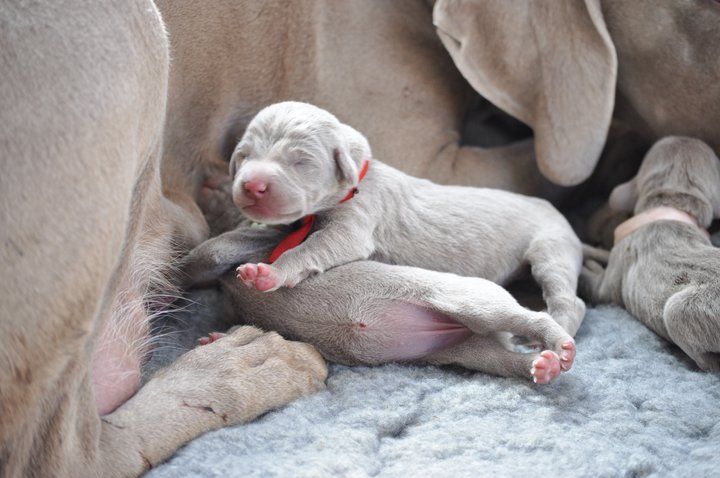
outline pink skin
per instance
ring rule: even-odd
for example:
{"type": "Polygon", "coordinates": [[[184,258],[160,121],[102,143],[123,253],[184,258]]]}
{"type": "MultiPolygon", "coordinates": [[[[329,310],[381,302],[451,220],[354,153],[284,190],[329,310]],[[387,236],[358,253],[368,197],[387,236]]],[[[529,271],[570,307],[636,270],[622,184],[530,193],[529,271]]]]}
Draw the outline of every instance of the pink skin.
{"type": "Polygon", "coordinates": [[[243,173],[238,182],[233,189],[233,200],[237,207],[242,210],[251,209],[258,209],[254,212],[256,216],[263,215],[271,216],[271,206],[274,201],[271,189],[272,177],[270,174],[264,171],[252,171],[243,173]]]}
{"type": "Polygon", "coordinates": [[[557,354],[549,350],[542,351],[539,357],[534,360],[530,372],[534,382],[540,384],[544,384],[548,383],[557,377],[560,373],[560,360],[557,354]]]}
{"type": "MultiPolygon", "coordinates": [[[[237,267],[237,278],[241,280],[246,287],[253,287],[257,290],[263,292],[274,290],[283,285],[278,273],[276,269],[269,265],[262,263],[255,264],[249,263],[237,267]]],[[[292,288],[292,285],[287,286],[292,288]]]]}
{"type": "Polygon", "coordinates": [[[234,203],[246,217],[252,220],[269,224],[287,224],[291,223],[299,218],[298,211],[289,206],[283,199],[283,195],[272,194],[272,182],[267,179],[258,179],[254,177],[250,180],[244,180],[240,181],[240,191],[237,191],[234,186],[232,198],[234,203]]]}
{"type": "Polygon", "coordinates": [[[560,355],[560,363],[562,371],[569,371],[572,367],[576,354],[576,347],[574,341],[570,341],[561,345],[562,351],[560,355]]]}
{"type": "Polygon", "coordinates": [[[212,332],[206,337],[202,337],[198,339],[198,344],[201,345],[206,345],[214,342],[218,340],[223,337],[227,336],[226,335],[225,333],[216,332],[212,332]]]}
{"type": "Polygon", "coordinates": [[[552,381],[562,372],[568,371],[572,366],[576,352],[576,350],[574,342],[567,342],[561,346],[562,351],[559,357],[555,352],[548,350],[541,352],[539,357],[534,360],[530,372],[534,382],[540,384],[546,384],[552,381]]]}
{"type": "Polygon", "coordinates": [[[100,415],[108,414],[130,398],[139,388],[140,382],[142,357],[146,351],[145,346],[136,344],[146,344],[150,332],[146,312],[138,297],[126,288],[126,292],[118,297],[119,304],[114,309],[118,311],[122,311],[126,313],[117,313],[112,316],[93,344],[92,365],[92,382],[96,406],[100,415]],[[112,326],[109,321],[123,321],[123,326],[112,326]]]}
{"type": "Polygon", "coordinates": [[[245,181],[242,186],[245,195],[253,199],[259,200],[263,198],[268,189],[268,185],[266,181],[256,180],[251,180],[249,181],[245,181]]]}

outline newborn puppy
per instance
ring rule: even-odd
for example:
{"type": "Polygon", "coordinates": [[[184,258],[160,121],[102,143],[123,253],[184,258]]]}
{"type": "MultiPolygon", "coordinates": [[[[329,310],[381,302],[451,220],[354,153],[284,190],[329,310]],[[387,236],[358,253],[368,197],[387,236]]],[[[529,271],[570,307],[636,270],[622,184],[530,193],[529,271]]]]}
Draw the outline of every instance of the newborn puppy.
{"type": "MultiPolygon", "coordinates": [[[[230,272],[239,264],[265,259],[288,231],[271,228],[258,229],[241,224],[236,229],[204,242],[184,258],[182,269],[188,286],[213,283],[219,279],[226,299],[227,317],[237,323],[251,324],[315,346],[326,359],[349,365],[372,365],[390,362],[411,362],[461,366],[469,369],[506,377],[532,377],[536,383],[547,383],[559,375],[562,366],[569,369],[574,352],[572,340],[564,329],[546,314],[525,309],[502,287],[482,279],[372,261],[358,261],[336,267],[302,282],[295,288],[281,288],[270,295],[244,286],[230,272]],[[508,341],[512,332],[551,345],[566,359],[560,362],[556,353],[550,350],[522,353],[515,351],[508,341]]],[[[221,338],[224,334],[213,333],[199,341],[203,345],[221,338]]]]}
{"type": "Polygon", "coordinates": [[[704,370],[720,371],[720,252],[712,246],[705,228],[720,214],[720,162],[712,150],[700,140],[678,137],[668,137],[656,143],[647,154],[636,177],[615,189],[610,198],[610,206],[617,211],[634,212],[635,216],[622,224],[615,230],[615,244],[608,258],[599,250],[587,249],[587,256],[608,262],[605,270],[594,260],[588,259],[581,275],[582,285],[590,298],[597,302],[611,302],[623,305],[637,318],[659,335],[676,344],[704,370]]]}
{"type": "Polygon", "coordinates": [[[238,277],[246,284],[262,291],[294,286],[308,276],[348,262],[371,258],[377,261],[483,278],[498,284],[505,284],[529,264],[533,276],[542,288],[549,314],[572,336],[577,331],[585,312],[584,303],[576,296],[577,280],[583,262],[580,242],[563,216],[546,201],[499,190],[437,185],[429,181],[412,177],[371,158],[371,150],[364,136],[326,111],[311,105],[297,102],[285,102],[266,107],[252,120],[232,156],[233,200],[245,216],[254,221],[269,224],[287,224],[303,219],[303,227],[313,230],[307,240],[281,254],[272,264],[244,264],[238,268],[238,277]],[[361,173],[367,173],[359,184],[361,173]]]}

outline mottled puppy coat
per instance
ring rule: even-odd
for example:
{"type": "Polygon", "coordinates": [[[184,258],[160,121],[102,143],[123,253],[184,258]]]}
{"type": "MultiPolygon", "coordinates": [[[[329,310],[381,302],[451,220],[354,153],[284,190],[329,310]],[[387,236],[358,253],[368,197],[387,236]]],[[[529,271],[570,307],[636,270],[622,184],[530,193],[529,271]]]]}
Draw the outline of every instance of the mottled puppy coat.
{"type": "MultiPolygon", "coordinates": [[[[584,304],[575,294],[582,258],[580,243],[566,220],[546,201],[498,190],[437,185],[429,181],[409,176],[371,157],[371,150],[365,137],[322,109],[304,103],[286,102],[267,107],[252,120],[233,154],[231,167],[234,173],[233,200],[249,219],[270,224],[289,224],[309,214],[317,215],[316,227],[305,242],[281,255],[273,264],[244,264],[238,268],[238,277],[245,283],[262,291],[294,286],[309,276],[352,261],[368,259],[482,278],[501,284],[508,282],[527,265],[543,290],[549,313],[569,334],[574,334],[584,315],[584,304]],[[366,161],[371,161],[367,174],[359,184],[359,172],[366,161]],[[341,201],[356,186],[360,193],[347,201],[341,201]]],[[[487,293],[496,285],[488,283],[487,293]]],[[[483,290],[467,292],[482,294],[483,290]]]]}
{"type": "Polygon", "coordinates": [[[720,214],[720,162],[712,150],[701,141],[690,138],[668,137],[656,143],[647,154],[636,177],[614,189],[609,204],[614,210],[634,212],[636,221],[644,216],[656,216],[627,235],[617,241],[607,259],[601,251],[588,249],[588,259],[582,273],[582,287],[594,302],[612,302],[623,305],[636,317],[659,335],[676,344],[704,370],[720,371],[720,251],[712,245],[704,229],[720,214]],[[606,269],[593,259],[608,261],[606,269]]]}

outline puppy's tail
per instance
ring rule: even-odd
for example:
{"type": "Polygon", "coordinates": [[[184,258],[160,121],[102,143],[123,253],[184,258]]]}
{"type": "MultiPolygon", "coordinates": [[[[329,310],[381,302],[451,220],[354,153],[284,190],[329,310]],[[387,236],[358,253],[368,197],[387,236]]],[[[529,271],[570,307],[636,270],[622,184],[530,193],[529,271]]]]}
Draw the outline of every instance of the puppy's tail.
{"type": "Polygon", "coordinates": [[[669,337],[703,369],[720,371],[720,279],[708,283],[699,285],[691,285],[676,293],[669,298],[664,307],[663,318],[669,337]]]}

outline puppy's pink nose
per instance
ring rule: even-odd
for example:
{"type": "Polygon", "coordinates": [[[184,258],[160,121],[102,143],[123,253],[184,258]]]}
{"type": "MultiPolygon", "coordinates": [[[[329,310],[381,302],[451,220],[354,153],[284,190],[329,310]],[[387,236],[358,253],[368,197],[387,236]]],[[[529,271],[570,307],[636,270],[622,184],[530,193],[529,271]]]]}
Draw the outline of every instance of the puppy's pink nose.
{"type": "Polygon", "coordinates": [[[262,198],[266,192],[268,187],[267,182],[252,180],[244,182],[243,187],[245,194],[250,197],[258,199],[262,198]]]}

